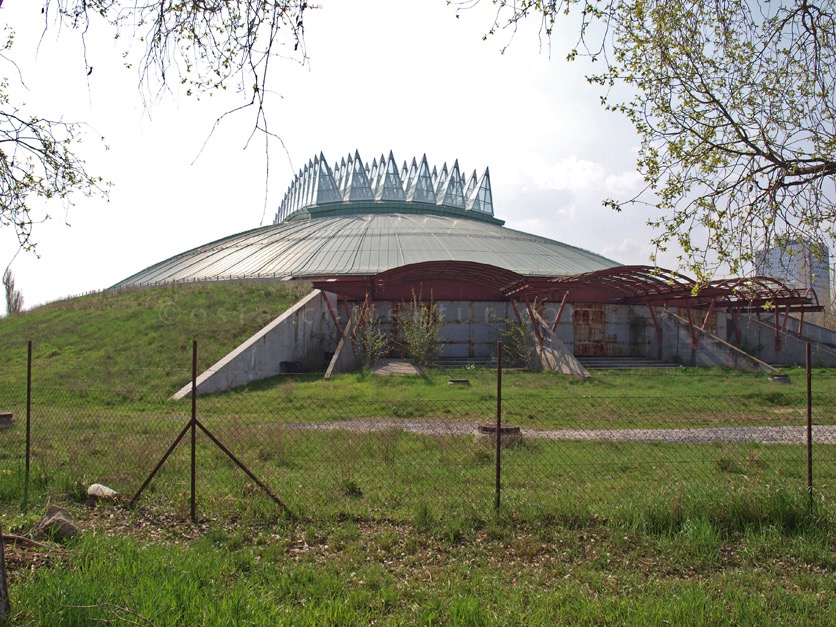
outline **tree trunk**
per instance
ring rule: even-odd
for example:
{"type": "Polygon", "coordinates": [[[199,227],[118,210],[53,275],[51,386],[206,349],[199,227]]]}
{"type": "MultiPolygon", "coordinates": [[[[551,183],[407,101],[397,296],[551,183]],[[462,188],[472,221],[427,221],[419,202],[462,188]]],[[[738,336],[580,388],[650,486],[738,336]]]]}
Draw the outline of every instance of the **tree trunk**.
{"type": "Polygon", "coordinates": [[[0,621],[5,621],[8,617],[11,611],[7,583],[4,549],[4,544],[2,532],[2,528],[0,528],[0,621]]]}

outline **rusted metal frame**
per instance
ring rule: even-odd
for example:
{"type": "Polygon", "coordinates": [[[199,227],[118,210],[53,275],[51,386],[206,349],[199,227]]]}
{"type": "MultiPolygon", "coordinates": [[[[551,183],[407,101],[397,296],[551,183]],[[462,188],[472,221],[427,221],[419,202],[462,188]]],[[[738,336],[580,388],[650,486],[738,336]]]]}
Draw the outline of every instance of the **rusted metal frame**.
{"type": "Polygon", "coordinates": [[[550,329],[553,334],[556,330],[563,313],[566,302],[569,294],[569,289],[564,294],[560,305],[554,322],[550,329]]]}
{"type": "Polygon", "coordinates": [[[288,516],[293,517],[293,515],[289,508],[271,491],[269,487],[260,480],[213,434],[198,420],[194,420],[197,427],[223,452],[281,508],[288,516]]]}
{"type": "Polygon", "coordinates": [[[326,304],[327,308],[338,331],[341,338],[344,334],[344,331],[340,323],[336,312],[330,302],[330,300],[325,293],[326,292],[321,292],[321,298],[323,298],[326,304]]]}
{"type": "MultiPolygon", "coordinates": [[[[540,326],[539,322],[535,317],[535,315],[531,305],[527,297],[526,296],[525,302],[531,322],[535,332],[538,342],[540,349],[542,349],[544,345],[544,338],[540,326]]],[[[535,299],[535,307],[536,305],[536,297],[535,299]]]]}
{"type": "Polygon", "coordinates": [[[775,350],[780,352],[782,345],[780,334],[780,313],[777,309],[774,314],[775,341],[775,350]]]}
{"type": "Polygon", "coordinates": [[[742,334],[739,323],[739,317],[740,313],[737,308],[730,308],[729,311],[734,329],[735,333],[736,344],[739,345],[742,343],[742,334]]]}
{"type": "Polygon", "coordinates": [[[690,304],[686,300],[686,309],[690,335],[691,341],[691,349],[695,351],[698,347],[698,338],[693,322],[693,318],[691,309],[690,304]]]}
{"type": "Polygon", "coordinates": [[[342,300],[347,318],[347,321],[350,321],[352,317],[352,313],[349,304],[348,300],[342,300]]]}
{"type": "Polygon", "coordinates": [[[522,316],[521,315],[517,307],[516,301],[512,299],[510,301],[515,314],[519,323],[523,324],[522,316]]]}
{"type": "MultiPolygon", "coordinates": [[[[787,328],[789,319],[790,317],[790,306],[786,304],[785,308],[785,312],[784,319],[782,326],[782,333],[786,333],[787,328]]],[[[777,316],[777,311],[776,314],[777,316]]]]}
{"type": "Polygon", "coordinates": [[[799,338],[803,337],[804,312],[803,308],[800,312],[799,322],[798,333],[797,333],[799,338]]]}
{"type": "Polygon", "coordinates": [[[655,307],[652,303],[648,303],[647,305],[656,331],[658,344],[659,342],[660,346],[662,341],[663,336],[663,332],[655,311],[655,307]]]}
{"type": "Polygon", "coordinates": [[[714,310],[715,302],[716,304],[716,299],[712,299],[710,302],[708,311],[706,315],[703,323],[701,328],[704,332],[706,330],[709,320],[714,310]]]}
{"type": "Polygon", "coordinates": [[[362,325],[365,316],[370,302],[370,295],[367,293],[360,311],[352,330],[352,339],[356,339],[357,332],[362,325]]]}

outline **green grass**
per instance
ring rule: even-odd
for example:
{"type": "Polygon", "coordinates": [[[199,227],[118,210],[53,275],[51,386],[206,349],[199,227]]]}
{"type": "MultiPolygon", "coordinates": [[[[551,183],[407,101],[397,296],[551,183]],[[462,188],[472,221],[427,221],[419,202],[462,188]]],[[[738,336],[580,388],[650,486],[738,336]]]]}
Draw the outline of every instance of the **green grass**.
{"type": "MultiPolygon", "coordinates": [[[[16,424],[0,432],[0,514],[4,530],[29,535],[45,502],[67,504],[85,531],[63,551],[10,551],[13,624],[72,625],[121,619],[158,624],[591,624],[831,624],[836,623],[833,530],[836,525],[836,458],[833,445],[815,444],[813,508],[806,493],[806,449],[798,444],[565,441],[530,438],[503,451],[501,510],[494,513],[494,450],[456,427],[495,419],[496,374],[489,370],[430,370],[425,377],[382,378],[362,374],[340,375],[327,382],[318,374],[274,378],[235,392],[198,398],[198,417],[289,506],[289,517],[200,433],[197,452],[198,524],[189,522],[189,457],[184,441],[132,509],[88,503],[86,486],[101,481],[130,497],[190,417],[190,403],[164,400],[189,379],[191,337],[199,337],[202,366],[213,362],[303,294],[263,285],[194,287],[102,294],[57,304],[0,321],[0,406],[15,411],[16,424]],[[23,421],[25,338],[35,340],[30,508],[23,512],[23,421]],[[316,423],[386,418],[392,424],[378,431],[315,430],[316,423]],[[443,428],[432,434],[409,433],[398,427],[424,421],[443,428]],[[452,378],[470,378],[471,386],[449,386],[452,378]]],[[[528,429],[655,428],[805,424],[803,371],[790,369],[793,385],[774,385],[763,375],[721,369],[680,369],[672,371],[604,371],[584,383],[556,375],[511,371],[503,374],[504,420],[528,429]]],[[[815,424],[834,424],[833,371],[816,370],[813,378],[815,424]]]]}
{"type": "Polygon", "coordinates": [[[415,522],[399,523],[351,519],[302,525],[282,521],[260,525],[210,524],[181,533],[185,523],[149,525],[144,513],[106,506],[75,509],[86,531],[41,568],[15,567],[10,578],[14,624],[76,625],[121,618],[169,625],[220,624],[356,625],[360,624],[527,625],[558,624],[767,624],[818,625],[833,624],[835,583],[831,528],[823,522],[811,522],[801,534],[773,526],[733,531],[699,516],[673,529],[654,532],[594,520],[572,528],[553,522],[543,525],[522,525],[508,521],[469,521],[454,528],[416,511],[415,522]]]}
{"type": "Polygon", "coordinates": [[[120,394],[153,396],[172,393],[190,379],[192,340],[198,338],[201,363],[208,367],[310,291],[310,286],[303,284],[265,284],[188,285],[99,293],[53,303],[13,316],[0,319],[0,389],[25,387],[26,376],[27,340],[33,341],[33,381],[42,391],[83,393],[91,388],[116,386],[120,394]]]}

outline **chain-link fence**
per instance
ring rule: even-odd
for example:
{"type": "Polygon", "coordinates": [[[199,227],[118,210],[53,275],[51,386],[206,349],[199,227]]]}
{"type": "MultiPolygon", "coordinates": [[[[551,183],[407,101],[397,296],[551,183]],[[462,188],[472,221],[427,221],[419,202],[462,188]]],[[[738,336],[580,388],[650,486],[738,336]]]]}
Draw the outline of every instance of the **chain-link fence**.
{"type": "MultiPolygon", "coordinates": [[[[306,518],[354,516],[412,520],[420,511],[439,516],[480,517],[493,511],[500,487],[502,511],[514,516],[548,516],[570,521],[583,516],[613,517],[665,508],[723,507],[731,499],[748,499],[752,508],[764,499],[807,498],[810,479],[814,501],[832,503],[836,493],[836,394],[825,388],[811,396],[811,424],[808,441],[807,400],[803,383],[761,391],[726,393],[722,388],[735,373],[716,371],[696,395],[640,391],[644,375],[636,374],[631,384],[607,388],[539,389],[534,396],[511,385],[504,389],[500,405],[496,395],[456,380],[436,394],[447,398],[382,398],[363,388],[334,395],[328,387],[287,377],[239,391],[198,397],[195,402],[195,482],[198,516],[275,515],[284,509],[306,518]],[[498,411],[502,421],[501,448],[496,448],[495,427],[498,411]]],[[[142,491],[140,502],[172,505],[187,513],[192,502],[192,399],[170,400],[166,394],[153,395],[69,381],[62,389],[38,387],[36,375],[30,389],[14,387],[0,389],[0,408],[15,416],[0,432],[0,499],[17,499],[24,481],[31,504],[61,495],[84,500],[89,484],[107,484],[129,499],[135,497],[180,434],[184,436],[142,491]],[[26,473],[28,412],[30,469],[26,473]]]]}

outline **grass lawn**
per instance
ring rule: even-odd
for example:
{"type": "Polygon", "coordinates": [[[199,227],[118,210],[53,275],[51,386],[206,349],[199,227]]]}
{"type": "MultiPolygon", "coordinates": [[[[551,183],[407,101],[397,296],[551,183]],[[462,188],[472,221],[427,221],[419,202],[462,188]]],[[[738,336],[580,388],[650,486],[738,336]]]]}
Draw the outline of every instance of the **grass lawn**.
{"type": "MultiPolygon", "coordinates": [[[[40,549],[9,548],[12,624],[78,625],[120,619],[146,625],[286,624],[291,625],[539,625],[550,624],[827,625],[836,621],[836,582],[832,527],[818,519],[789,530],[778,523],[735,530],[697,516],[666,530],[652,531],[594,519],[570,526],[554,522],[525,525],[504,519],[474,520],[452,533],[448,526],[417,509],[412,520],[400,523],[359,517],[318,523],[278,520],[260,524],[205,521],[196,526],[160,511],[74,505],[84,532],[64,548],[40,549]]],[[[16,519],[11,529],[25,533],[28,523],[16,519]]]]}
{"type": "MultiPolygon", "coordinates": [[[[589,382],[512,370],[503,374],[503,420],[523,427],[523,443],[502,451],[501,508],[494,511],[495,449],[473,438],[474,424],[496,420],[496,374],[488,369],[430,370],[425,377],[380,378],[364,374],[340,375],[327,382],[319,374],[277,377],[231,393],[198,398],[198,418],[274,491],[290,511],[285,513],[203,435],[197,437],[197,523],[189,520],[190,462],[185,441],[173,454],[134,507],[89,503],[85,488],[100,481],[131,497],[190,417],[190,401],[167,400],[189,377],[191,339],[199,333],[201,367],[205,368],[308,291],[290,286],[195,286],[93,295],[0,320],[0,405],[19,419],[0,433],[0,518],[4,531],[29,536],[46,502],[65,504],[78,519],[82,534],[64,546],[7,546],[14,624],[73,625],[119,621],[143,625],[299,624],[420,624],[433,625],[654,624],[836,624],[836,444],[816,442],[813,502],[806,492],[806,448],[797,437],[806,420],[804,371],[790,369],[791,385],[771,383],[765,375],[714,369],[596,372],[589,382]],[[35,341],[29,509],[24,510],[25,341],[35,341]],[[549,438],[543,431],[640,430],[644,439],[549,438]],[[665,441],[645,433],[707,433],[704,429],[725,429],[722,439],[665,441]],[[754,427],[787,439],[731,438],[730,434],[754,427]],[[469,379],[470,386],[450,386],[449,379],[469,379]]],[[[836,426],[836,372],[816,369],[813,374],[813,416],[816,427],[836,426]]]]}

